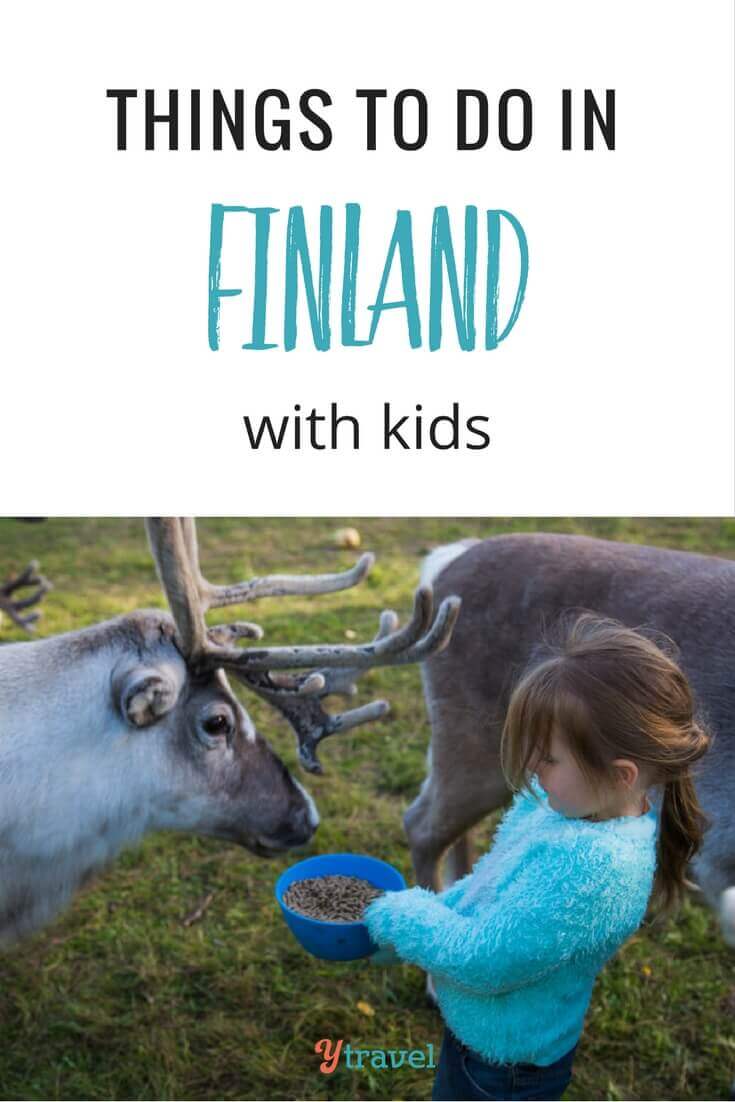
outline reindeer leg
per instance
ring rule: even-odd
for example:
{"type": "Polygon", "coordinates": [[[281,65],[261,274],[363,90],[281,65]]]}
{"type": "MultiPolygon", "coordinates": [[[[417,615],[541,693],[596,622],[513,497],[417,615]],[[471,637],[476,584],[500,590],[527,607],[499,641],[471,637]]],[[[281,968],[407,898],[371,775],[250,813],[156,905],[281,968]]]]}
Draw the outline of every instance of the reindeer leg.
{"type": "Polygon", "coordinates": [[[718,919],[723,940],[727,946],[735,950],[735,863],[722,844],[722,839],[713,832],[705,835],[705,842],[701,850],[687,868],[686,884],[690,891],[690,900],[710,909],[718,919]]]}
{"type": "Polygon", "coordinates": [[[735,885],[723,891],[719,901],[719,917],[721,930],[724,941],[730,948],[735,948],[735,885]]]}
{"type": "Polygon", "coordinates": [[[437,785],[435,776],[431,775],[424,783],[418,796],[404,814],[403,821],[411,852],[417,884],[438,893],[471,870],[471,847],[468,832],[498,805],[493,799],[493,793],[488,791],[487,782],[480,779],[473,789],[463,787],[461,802],[454,801],[437,785]],[[439,868],[446,853],[447,857],[446,877],[443,883],[439,868]]]}

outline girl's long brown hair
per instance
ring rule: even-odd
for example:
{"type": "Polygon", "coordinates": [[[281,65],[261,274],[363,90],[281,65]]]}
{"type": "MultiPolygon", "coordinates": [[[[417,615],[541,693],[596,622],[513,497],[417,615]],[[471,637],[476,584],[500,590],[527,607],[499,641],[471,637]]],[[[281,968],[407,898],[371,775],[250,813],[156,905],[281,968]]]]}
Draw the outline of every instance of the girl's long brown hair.
{"type": "Polygon", "coordinates": [[[635,761],[645,786],[663,785],[657,844],[657,865],[648,913],[661,922],[679,908],[686,892],[688,864],[701,847],[704,833],[711,823],[699,804],[693,781],[694,765],[708,749],[714,737],[696,711],[692,688],[678,664],[678,647],[667,635],[642,626],[634,630],[616,621],[590,612],[562,615],[541,643],[513,689],[501,739],[501,766],[512,791],[523,789],[534,795],[529,786],[537,756],[548,752],[552,727],[556,722],[589,786],[597,795],[608,794],[620,783],[610,762],[619,757],[635,761]]]}

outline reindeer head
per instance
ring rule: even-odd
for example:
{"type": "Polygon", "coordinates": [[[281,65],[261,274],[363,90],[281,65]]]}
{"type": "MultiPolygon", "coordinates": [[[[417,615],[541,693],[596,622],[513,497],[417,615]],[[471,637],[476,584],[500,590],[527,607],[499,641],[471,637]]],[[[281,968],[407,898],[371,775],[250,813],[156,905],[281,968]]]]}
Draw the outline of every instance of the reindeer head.
{"type": "Polygon", "coordinates": [[[167,614],[149,610],[123,617],[126,629],[135,634],[135,646],[125,646],[111,676],[112,697],[118,712],[133,735],[127,742],[137,776],[145,774],[151,787],[154,820],[149,827],[206,834],[242,844],[259,856],[270,856],[309,841],[320,821],[312,800],[257,731],[248,714],[234,694],[222,669],[197,670],[190,667],[180,649],[175,624],[167,614]]]}
{"type": "Polygon", "coordinates": [[[259,853],[272,852],[308,840],[319,821],[312,800],[259,735],[247,713],[232,692],[225,676],[230,674],[283,713],[296,731],[300,761],[309,772],[323,772],[315,751],[321,739],[387,713],[389,704],[380,700],[340,714],[330,714],[322,707],[323,698],[332,693],[353,695],[355,678],[369,667],[417,662],[447,645],[459,608],[459,598],[447,597],[433,619],[431,592],[427,587],[417,591],[413,619],[400,630],[394,612],[383,612],[376,638],[369,644],[266,648],[237,646],[239,640],[259,640],[263,633],[258,625],[245,621],[210,627],[204,622],[207,610],[270,596],[332,592],[350,587],[364,578],[375,558],[365,553],[350,571],[314,576],[266,576],[226,586],[212,586],[200,573],[194,520],[186,518],[150,518],[145,522],[158,573],[173,615],[172,642],[180,659],[177,668],[160,662],[150,668],[143,662],[117,672],[115,683],[119,706],[130,725],[148,726],[169,715],[177,720],[169,726],[187,743],[180,751],[189,759],[199,784],[188,783],[186,792],[206,790],[229,796],[230,817],[222,815],[221,801],[212,801],[214,823],[188,828],[233,838],[259,853]]]}

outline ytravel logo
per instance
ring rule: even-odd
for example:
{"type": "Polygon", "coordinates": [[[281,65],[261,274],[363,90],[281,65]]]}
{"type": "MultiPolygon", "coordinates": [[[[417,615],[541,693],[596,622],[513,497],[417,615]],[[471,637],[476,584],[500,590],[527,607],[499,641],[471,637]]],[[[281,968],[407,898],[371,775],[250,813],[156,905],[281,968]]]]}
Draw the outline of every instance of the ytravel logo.
{"type": "Polygon", "coordinates": [[[395,1069],[405,1065],[414,1068],[436,1068],[433,1044],[429,1043],[425,1049],[371,1049],[355,1048],[341,1039],[334,1040],[324,1038],[315,1043],[314,1052],[324,1058],[318,1067],[321,1073],[329,1075],[335,1072],[340,1062],[344,1057],[344,1066],[350,1069],[361,1069],[366,1066],[378,1069],[395,1069]]]}

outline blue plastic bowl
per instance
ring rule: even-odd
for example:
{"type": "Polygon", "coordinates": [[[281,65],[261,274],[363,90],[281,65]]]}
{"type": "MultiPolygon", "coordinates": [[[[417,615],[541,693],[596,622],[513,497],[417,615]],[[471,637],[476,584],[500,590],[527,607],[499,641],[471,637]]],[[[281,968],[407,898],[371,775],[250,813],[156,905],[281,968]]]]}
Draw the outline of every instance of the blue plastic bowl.
{"type": "Polygon", "coordinates": [[[368,856],[346,853],[337,853],[311,857],[301,861],[284,871],[275,884],[275,895],[289,928],[301,945],[311,954],[321,959],[336,960],[353,960],[371,955],[379,947],[371,940],[366,924],[362,922],[329,922],[301,915],[288,907],[283,900],[283,895],[291,884],[299,880],[335,874],[359,877],[382,889],[401,890],[406,889],[406,882],[400,872],[387,862],[368,856]]]}

